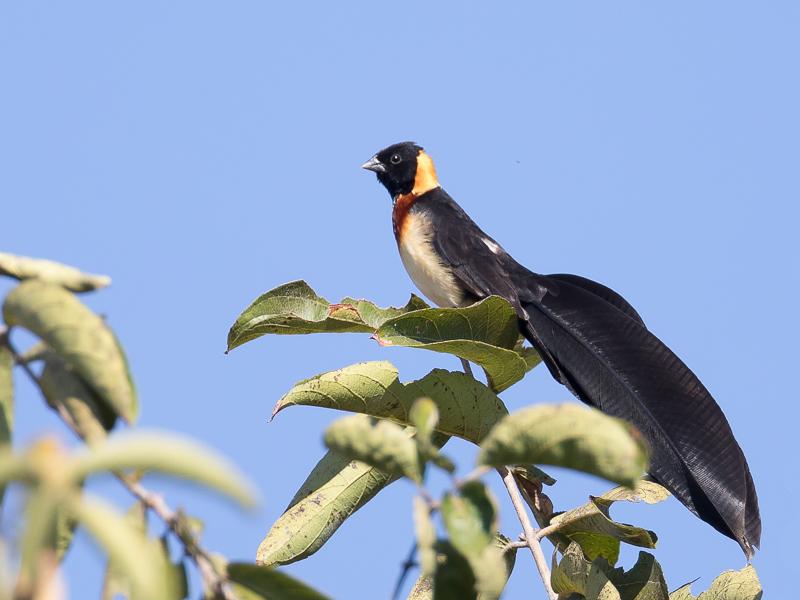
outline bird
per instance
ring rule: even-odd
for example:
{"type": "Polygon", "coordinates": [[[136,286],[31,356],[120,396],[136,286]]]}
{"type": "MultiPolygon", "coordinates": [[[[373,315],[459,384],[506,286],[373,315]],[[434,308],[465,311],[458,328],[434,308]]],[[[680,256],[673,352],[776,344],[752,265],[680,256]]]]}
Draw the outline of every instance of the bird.
{"type": "Polygon", "coordinates": [[[504,298],[515,308],[520,332],[538,352],[551,375],[582,402],[634,425],[645,439],[650,451],[649,476],[667,489],[695,515],[738,543],[749,561],[760,544],[761,526],[757,495],[748,463],[720,406],[697,377],[645,324],[638,312],[621,295],[604,285],[576,274],[537,274],[514,260],[495,239],[483,231],[440,185],[432,158],[415,142],[401,142],[381,150],[361,166],[373,172],[392,197],[392,228],[402,262],[412,281],[427,298],[440,307],[465,307],[492,295],[504,298]]]}

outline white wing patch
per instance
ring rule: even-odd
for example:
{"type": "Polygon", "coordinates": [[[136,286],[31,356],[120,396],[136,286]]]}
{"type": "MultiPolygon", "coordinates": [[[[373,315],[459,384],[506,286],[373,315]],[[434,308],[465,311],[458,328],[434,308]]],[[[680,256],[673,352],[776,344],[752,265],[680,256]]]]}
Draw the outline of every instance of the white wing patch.
{"type": "Polygon", "coordinates": [[[488,238],[483,238],[482,240],[484,244],[488,247],[491,252],[497,255],[501,253],[502,249],[497,243],[488,238]]]}

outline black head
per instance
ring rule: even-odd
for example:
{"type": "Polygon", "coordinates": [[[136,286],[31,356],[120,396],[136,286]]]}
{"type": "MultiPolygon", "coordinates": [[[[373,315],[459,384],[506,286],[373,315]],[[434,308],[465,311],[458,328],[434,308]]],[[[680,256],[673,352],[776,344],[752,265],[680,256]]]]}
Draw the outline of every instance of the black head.
{"type": "Polygon", "coordinates": [[[379,181],[386,187],[392,197],[402,194],[410,194],[415,187],[415,180],[417,176],[418,160],[419,155],[425,155],[422,147],[412,142],[402,142],[390,146],[378,152],[370,160],[363,164],[362,168],[375,172],[379,181]]]}

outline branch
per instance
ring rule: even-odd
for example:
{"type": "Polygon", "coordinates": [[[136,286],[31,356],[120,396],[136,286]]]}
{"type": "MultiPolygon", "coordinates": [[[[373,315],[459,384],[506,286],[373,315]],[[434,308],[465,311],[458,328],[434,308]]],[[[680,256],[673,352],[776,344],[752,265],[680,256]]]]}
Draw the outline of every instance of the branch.
{"type": "Polygon", "coordinates": [[[550,600],[557,600],[558,596],[553,590],[550,581],[550,571],[537,536],[537,531],[532,525],[525,508],[524,502],[512,473],[505,466],[497,469],[502,478],[523,529],[525,537],[525,542],[532,554],[535,563],[543,582],[546,591],[550,600]]]}
{"type": "Polygon", "coordinates": [[[402,569],[395,586],[392,596],[391,595],[392,600],[399,600],[403,584],[408,574],[417,564],[415,557],[417,550],[417,543],[415,539],[406,559],[401,565],[402,569]]]}
{"type": "MultiPolygon", "coordinates": [[[[507,490],[524,532],[525,539],[524,543],[530,550],[546,591],[550,600],[558,600],[558,595],[552,590],[550,571],[537,536],[537,531],[532,525],[527,512],[519,489],[511,471],[503,467],[498,469],[507,490]]],[[[468,360],[460,359],[466,373],[474,377],[468,360]]],[[[517,543],[512,543],[508,547],[516,547],[517,543]]]]}
{"type": "MultiPolygon", "coordinates": [[[[186,524],[180,512],[172,509],[166,502],[162,496],[149,490],[135,479],[123,473],[114,472],[115,476],[129,492],[160,518],[184,547],[185,554],[192,560],[200,572],[205,588],[214,593],[213,597],[222,600],[237,600],[227,585],[227,577],[224,572],[220,573],[214,564],[208,552],[200,546],[198,539],[186,524]]],[[[8,348],[12,355],[16,364],[22,368],[36,387],[43,393],[39,380],[25,359],[19,354],[11,343],[8,329],[0,326],[0,342],[8,348]]],[[[63,405],[59,403],[53,407],[67,426],[76,436],[81,437],[72,418],[63,405]]]]}

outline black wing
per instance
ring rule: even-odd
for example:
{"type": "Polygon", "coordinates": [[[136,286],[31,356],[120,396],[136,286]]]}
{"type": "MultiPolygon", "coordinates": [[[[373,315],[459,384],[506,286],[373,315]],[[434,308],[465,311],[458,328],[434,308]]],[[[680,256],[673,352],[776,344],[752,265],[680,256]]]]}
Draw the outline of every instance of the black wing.
{"type": "MultiPolygon", "coordinates": [[[[421,196],[417,201],[414,209],[424,211],[433,224],[434,235],[432,243],[437,254],[443,258],[474,301],[493,295],[503,297],[511,303],[522,320],[527,318],[522,303],[540,299],[547,293],[558,294],[558,287],[556,283],[530,271],[518,263],[492,238],[482,230],[444,190],[438,188],[421,196]]],[[[554,378],[569,387],[569,383],[546,348],[532,339],[549,371],[554,378]]],[[[525,328],[521,322],[521,331],[525,328]]]]}
{"type": "Polygon", "coordinates": [[[759,543],[761,529],[757,497],[747,463],[720,408],[703,385],[678,357],[646,328],[637,312],[619,294],[600,284],[574,275],[541,276],[526,269],[495,244],[444,191],[438,190],[420,198],[419,208],[428,211],[435,224],[434,248],[452,267],[454,275],[477,300],[492,294],[504,297],[518,310],[521,332],[538,348],[553,377],[567,386],[580,400],[634,424],[648,440],[651,450],[651,474],[697,515],[724,534],[737,540],[749,558],[759,543]]]}
{"type": "Polygon", "coordinates": [[[641,317],[631,304],[615,291],[602,284],[581,276],[570,274],[549,274],[547,277],[558,282],[564,282],[573,284],[591,293],[614,306],[621,311],[643,325],[645,325],[641,317]]]}
{"type": "Polygon", "coordinates": [[[606,413],[632,422],[648,441],[651,451],[650,473],[692,511],[719,531],[737,541],[749,558],[759,543],[761,529],[757,497],[747,462],[720,407],[692,371],[665,345],[632,316],[624,313],[617,305],[560,277],[558,296],[546,295],[541,302],[524,304],[529,319],[526,334],[546,347],[580,399],[606,413]]]}

